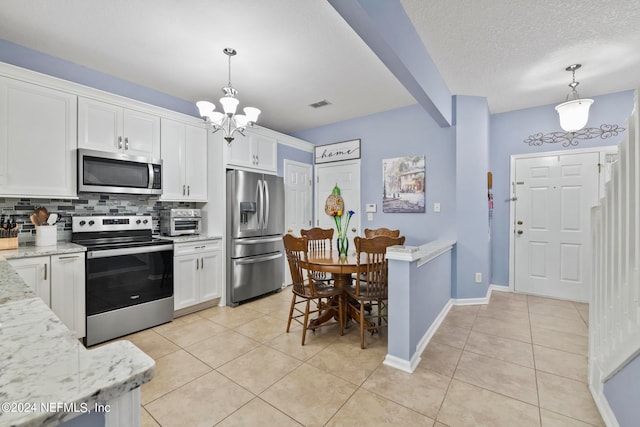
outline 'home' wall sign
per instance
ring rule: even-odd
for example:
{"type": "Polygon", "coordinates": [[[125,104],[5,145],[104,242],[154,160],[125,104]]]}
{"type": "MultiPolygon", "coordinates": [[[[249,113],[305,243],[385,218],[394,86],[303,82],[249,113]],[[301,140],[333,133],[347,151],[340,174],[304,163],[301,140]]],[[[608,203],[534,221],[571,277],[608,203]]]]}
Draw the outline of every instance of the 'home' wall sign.
{"type": "Polygon", "coordinates": [[[336,143],[318,146],[314,147],[314,163],[316,164],[341,161],[347,160],[358,159],[360,158],[360,139],[356,139],[352,140],[346,141],[336,143]]]}

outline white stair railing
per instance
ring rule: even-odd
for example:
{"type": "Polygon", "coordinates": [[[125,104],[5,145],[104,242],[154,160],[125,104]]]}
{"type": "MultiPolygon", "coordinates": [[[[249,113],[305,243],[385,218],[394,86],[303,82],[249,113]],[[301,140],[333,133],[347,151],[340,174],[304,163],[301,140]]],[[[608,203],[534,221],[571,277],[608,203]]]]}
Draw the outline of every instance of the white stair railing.
{"type": "Polygon", "coordinates": [[[608,425],[617,425],[602,395],[604,383],[640,353],[640,154],[640,110],[637,90],[634,101],[634,111],[628,120],[626,134],[619,146],[619,155],[611,170],[611,176],[605,187],[605,195],[600,201],[600,205],[592,209],[593,283],[590,305],[589,328],[589,381],[592,392],[603,416],[608,425]]]}

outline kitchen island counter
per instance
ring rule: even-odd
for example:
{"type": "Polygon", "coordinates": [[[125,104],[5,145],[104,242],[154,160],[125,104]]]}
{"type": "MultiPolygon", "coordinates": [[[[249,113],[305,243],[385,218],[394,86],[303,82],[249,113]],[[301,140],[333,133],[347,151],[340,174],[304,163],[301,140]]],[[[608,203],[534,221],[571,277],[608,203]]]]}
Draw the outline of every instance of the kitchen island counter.
{"type": "Polygon", "coordinates": [[[90,411],[103,412],[107,427],[117,418],[132,421],[126,425],[139,425],[139,394],[141,385],[151,380],[155,370],[155,361],[128,341],[119,341],[88,350],[82,344],[41,299],[34,294],[3,257],[10,258],[17,254],[5,254],[12,250],[0,252],[0,352],[3,356],[0,360],[0,426],[53,426],[90,411]]]}

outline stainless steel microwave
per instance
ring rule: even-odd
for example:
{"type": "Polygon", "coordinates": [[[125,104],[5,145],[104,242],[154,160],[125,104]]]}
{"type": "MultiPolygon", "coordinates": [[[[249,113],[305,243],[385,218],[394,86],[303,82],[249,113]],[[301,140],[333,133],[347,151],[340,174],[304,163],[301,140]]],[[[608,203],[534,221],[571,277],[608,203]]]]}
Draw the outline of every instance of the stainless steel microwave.
{"type": "Polygon", "coordinates": [[[78,192],[114,193],[158,195],[162,195],[162,160],[124,154],[104,152],[84,149],[78,149],[78,192]]]}

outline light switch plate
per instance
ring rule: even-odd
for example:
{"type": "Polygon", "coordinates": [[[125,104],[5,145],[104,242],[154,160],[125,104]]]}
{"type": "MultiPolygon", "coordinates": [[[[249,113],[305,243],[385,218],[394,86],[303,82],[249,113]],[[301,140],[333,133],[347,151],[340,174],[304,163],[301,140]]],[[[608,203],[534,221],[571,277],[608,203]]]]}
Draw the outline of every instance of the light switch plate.
{"type": "Polygon", "coordinates": [[[364,210],[368,213],[374,213],[377,211],[377,207],[376,204],[372,203],[368,203],[370,204],[366,204],[366,209],[364,210]]]}
{"type": "Polygon", "coordinates": [[[433,206],[434,212],[440,212],[441,210],[441,206],[439,202],[435,202],[437,203],[434,203],[434,208],[433,206]]]}

